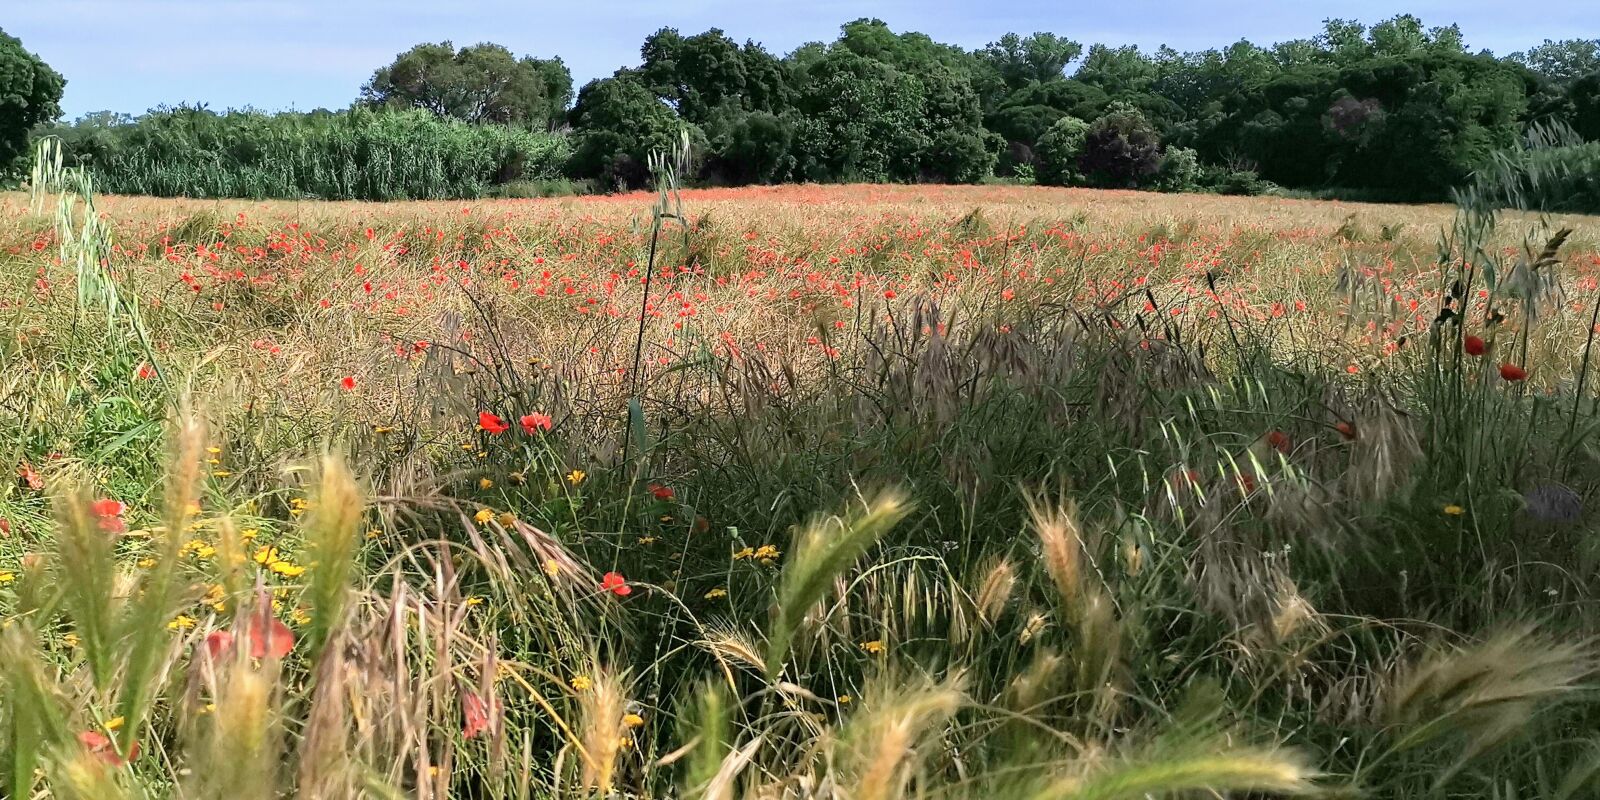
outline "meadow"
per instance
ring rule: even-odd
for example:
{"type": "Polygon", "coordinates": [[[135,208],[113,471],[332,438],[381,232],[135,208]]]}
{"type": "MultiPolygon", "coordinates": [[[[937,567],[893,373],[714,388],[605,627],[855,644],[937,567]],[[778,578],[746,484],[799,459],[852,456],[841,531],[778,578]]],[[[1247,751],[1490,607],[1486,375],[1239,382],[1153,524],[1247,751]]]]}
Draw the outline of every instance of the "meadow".
{"type": "Polygon", "coordinates": [[[1594,497],[1600,465],[1591,347],[1600,310],[1600,218],[1497,211],[1488,204],[1405,206],[1010,186],[832,186],[675,190],[601,197],[394,204],[161,200],[76,193],[0,195],[0,450],[13,476],[0,491],[0,778],[9,797],[705,797],[709,798],[1594,797],[1600,769],[1594,497]]]}

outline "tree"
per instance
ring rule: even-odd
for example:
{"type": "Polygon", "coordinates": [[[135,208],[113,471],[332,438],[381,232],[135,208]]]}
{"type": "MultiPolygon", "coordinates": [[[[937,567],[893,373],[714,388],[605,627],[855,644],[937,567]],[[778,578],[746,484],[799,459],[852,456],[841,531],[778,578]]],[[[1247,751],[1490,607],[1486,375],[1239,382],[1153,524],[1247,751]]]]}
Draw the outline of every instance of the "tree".
{"type": "Polygon", "coordinates": [[[1568,98],[1573,108],[1572,125],[1579,135],[1592,142],[1600,142],[1600,70],[1589,74],[1573,82],[1568,90],[1568,98]]]}
{"type": "Polygon", "coordinates": [[[1600,71],[1600,39],[1571,39],[1558,41],[1546,39],[1543,43],[1526,51],[1513,54],[1510,59],[1525,65],[1538,74],[1562,84],[1568,84],[1600,71]]]}
{"type": "Polygon", "coordinates": [[[1083,150],[1078,162],[1079,169],[1091,183],[1112,188],[1136,188],[1158,172],[1161,161],[1161,151],[1159,137],[1144,115],[1136,108],[1127,104],[1114,104],[1106,114],[1091,124],[1084,138],[1083,150]]]}
{"type": "Polygon", "coordinates": [[[557,121],[571,93],[571,74],[558,59],[546,61],[529,57],[519,60],[505,47],[487,42],[456,50],[450,41],[420,44],[399,55],[392,64],[379,68],[361,91],[361,102],[372,107],[421,108],[442,117],[451,117],[474,123],[491,122],[545,127],[557,121]]]}
{"type": "Polygon", "coordinates": [[[639,71],[640,78],[655,94],[673,107],[684,120],[702,125],[714,110],[725,104],[745,108],[747,80],[743,57],[738,45],[720,30],[715,28],[691,37],[683,37],[675,28],[664,28],[647,37],[641,49],[642,65],[639,71]]]}
{"type": "Polygon", "coordinates": [[[787,119],[764,111],[748,112],[726,109],[708,124],[707,133],[710,150],[707,172],[715,180],[732,185],[755,183],[776,183],[786,178],[794,161],[790,151],[794,136],[793,124],[787,119]]]}
{"type": "Polygon", "coordinates": [[[1038,141],[1034,153],[1037,160],[1036,177],[1041,184],[1052,185],[1071,185],[1080,182],[1082,176],[1078,165],[1083,153],[1084,143],[1090,127],[1086,121],[1072,117],[1064,117],[1055,122],[1038,141]]]}
{"type": "Polygon", "coordinates": [[[1015,91],[1035,82],[1045,82],[1064,79],[1066,68],[1082,54],[1082,45],[1051,33],[1039,32],[1023,38],[1014,33],[1007,33],[999,41],[990,43],[977,54],[981,62],[994,71],[1008,89],[1015,91]]]}
{"type": "Polygon", "coordinates": [[[59,105],[66,80],[37,56],[25,50],[20,41],[0,31],[0,179],[15,172],[28,151],[30,131],[36,126],[57,119],[61,113],[59,105]]]}
{"type": "MultiPolygon", "coordinates": [[[[648,89],[636,73],[624,70],[609,78],[592,81],[581,90],[571,114],[571,123],[577,129],[574,152],[568,163],[568,171],[574,177],[598,180],[607,189],[631,189],[646,185],[650,177],[647,162],[649,154],[656,151],[669,152],[676,147],[683,125],[675,114],[648,89]]],[[[691,127],[691,138],[698,140],[691,150],[702,155],[705,150],[704,136],[697,127],[691,127]]]]}

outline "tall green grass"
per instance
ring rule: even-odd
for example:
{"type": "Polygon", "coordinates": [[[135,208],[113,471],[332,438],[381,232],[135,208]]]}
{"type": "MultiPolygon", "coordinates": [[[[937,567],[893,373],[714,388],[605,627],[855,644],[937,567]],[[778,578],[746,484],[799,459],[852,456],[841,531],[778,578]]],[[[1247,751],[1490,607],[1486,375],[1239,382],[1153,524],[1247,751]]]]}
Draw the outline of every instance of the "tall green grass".
{"type": "Polygon", "coordinates": [[[375,200],[474,198],[491,194],[499,184],[558,179],[570,148],[564,135],[493,125],[475,125],[440,119],[423,111],[397,112],[350,111],[266,114],[242,110],[218,114],[203,109],[179,108],[154,112],[132,121],[103,125],[88,121],[48,132],[62,138],[68,166],[84,166],[99,190],[107,193],[208,198],[375,200]]]}

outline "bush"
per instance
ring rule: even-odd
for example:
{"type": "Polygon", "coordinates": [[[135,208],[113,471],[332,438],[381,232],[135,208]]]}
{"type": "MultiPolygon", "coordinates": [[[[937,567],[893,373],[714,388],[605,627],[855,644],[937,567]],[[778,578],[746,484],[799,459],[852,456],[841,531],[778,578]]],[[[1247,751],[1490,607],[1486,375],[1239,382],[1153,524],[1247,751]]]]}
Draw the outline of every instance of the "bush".
{"type": "Polygon", "coordinates": [[[82,165],[92,173],[99,188],[109,193],[210,198],[301,198],[372,200],[471,198],[489,194],[494,186],[518,180],[543,180],[557,177],[570,147],[565,136],[494,125],[475,125],[440,119],[424,111],[396,112],[355,111],[269,114],[234,110],[221,115],[202,109],[182,107],[154,112],[131,122],[90,119],[48,131],[62,137],[69,165],[82,165]]]}
{"type": "Polygon", "coordinates": [[[1153,184],[1157,190],[1169,192],[1190,192],[1202,190],[1200,182],[1201,168],[1197,152],[1191,148],[1177,147],[1168,147],[1164,153],[1153,184]]]}
{"type": "Polygon", "coordinates": [[[1110,188],[1136,188],[1148,182],[1158,171],[1162,161],[1159,136],[1141,111],[1127,104],[1117,104],[1091,125],[1084,139],[1082,155],[1078,159],[1079,170],[1093,184],[1110,188]]]}
{"type": "Polygon", "coordinates": [[[1036,178],[1040,184],[1064,186],[1082,182],[1082,175],[1078,168],[1090,124],[1074,117],[1063,117],[1055,122],[1038,141],[1033,152],[1036,178]]]}

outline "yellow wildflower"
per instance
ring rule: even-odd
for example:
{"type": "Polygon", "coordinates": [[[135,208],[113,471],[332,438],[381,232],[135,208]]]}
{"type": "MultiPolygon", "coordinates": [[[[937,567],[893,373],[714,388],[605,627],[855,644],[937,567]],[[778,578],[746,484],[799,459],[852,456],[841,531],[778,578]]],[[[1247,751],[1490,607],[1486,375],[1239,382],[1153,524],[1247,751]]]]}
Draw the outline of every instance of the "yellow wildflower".
{"type": "Polygon", "coordinates": [[[587,477],[587,473],[579,469],[573,469],[565,476],[566,480],[570,485],[575,486],[581,485],[587,477]]]}
{"type": "Polygon", "coordinates": [[[281,560],[279,556],[279,552],[277,548],[269,545],[265,545],[258,548],[255,553],[253,558],[256,563],[264,566],[268,566],[273,563],[281,560]]]}
{"type": "Polygon", "coordinates": [[[230,477],[233,473],[227,470],[213,470],[212,475],[214,477],[223,478],[230,477]]]}
{"type": "Polygon", "coordinates": [[[493,488],[494,484],[493,480],[487,477],[481,477],[478,484],[480,490],[488,490],[493,488]]]}
{"type": "Polygon", "coordinates": [[[501,526],[507,528],[512,528],[517,521],[517,517],[513,514],[509,512],[503,512],[498,517],[498,521],[501,526]]]}
{"type": "Polygon", "coordinates": [[[762,560],[772,560],[781,557],[781,551],[775,545],[767,544],[756,549],[753,554],[754,558],[762,560]]]}
{"type": "Polygon", "coordinates": [[[217,455],[222,452],[221,448],[215,446],[211,446],[206,448],[207,453],[213,455],[217,455]]]}
{"type": "Polygon", "coordinates": [[[706,593],[704,596],[705,599],[713,599],[724,598],[728,596],[727,590],[719,587],[720,588],[714,588],[706,593]]]}
{"type": "Polygon", "coordinates": [[[887,651],[886,644],[881,640],[874,640],[861,643],[861,648],[867,653],[873,655],[880,655],[887,651]]]}
{"type": "Polygon", "coordinates": [[[544,572],[550,577],[555,577],[559,574],[561,570],[559,562],[553,558],[549,558],[544,561],[543,568],[544,572]]]}
{"type": "Polygon", "coordinates": [[[148,569],[154,567],[157,561],[154,558],[147,557],[139,559],[136,563],[136,566],[141,569],[148,569]]]}
{"type": "Polygon", "coordinates": [[[284,577],[297,577],[305,572],[305,567],[286,561],[276,561],[269,566],[269,570],[284,577]]]}
{"type": "Polygon", "coordinates": [[[1462,506],[1454,504],[1444,505],[1442,510],[1444,514],[1452,516],[1459,516],[1464,514],[1465,510],[1462,506]]]}
{"type": "Polygon", "coordinates": [[[732,557],[736,560],[740,560],[753,557],[755,552],[751,547],[745,547],[734,553],[732,557]]]}
{"type": "Polygon", "coordinates": [[[167,623],[167,628],[174,631],[192,629],[196,624],[196,620],[188,615],[180,614],[167,623]]]}
{"type": "Polygon", "coordinates": [[[469,607],[472,607],[480,605],[484,602],[483,598],[478,596],[470,596],[465,600],[465,604],[469,607]]]}
{"type": "Polygon", "coordinates": [[[240,531],[239,534],[239,538],[243,541],[248,542],[253,540],[259,536],[259,530],[254,528],[248,528],[240,531]]]}
{"type": "Polygon", "coordinates": [[[488,524],[495,516],[495,511],[486,507],[479,510],[474,516],[474,520],[480,524],[488,524]]]}
{"type": "Polygon", "coordinates": [[[639,537],[638,544],[643,545],[647,545],[655,543],[657,541],[657,537],[650,535],[639,537]]]}
{"type": "Polygon", "coordinates": [[[525,484],[525,475],[521,472],[512,472],[507,475],[509,483],[515,486],[521,486],[525,484]]]}
{"type": "Polygon", "coordinates": [[[623,716],[622,721],[623,725],[628,728],[638,728],[644,725],[645,720],[640,715],[633,713],[628,713],[623,716]]]}
{"type": "Polygon", "coordinates": [[[574,676],[570,681],[572,688],[577,691],[586,691],[592,688],[592,682],[587,676],[574,676]]]}
{"type": "Polygon", "coordinates": [[[373,429],[375,434],[387,434],[395,430],[391,427],[379,425],[374,425],[373,429]]]}
{"type": "Polygon", "coordinates": [[[63,635],[62,640],[65,645],[69,647],[77,647],[80,642],[79,636],[75,633],[70,632],[63,635]]]}
{"type": "Polygon", "coordinates": [[[14,572],[8,571],[0,571],[0,584],[10,583],[14,581],[16,577],[14,572]]]}
{"type": "Polygon", "coordinates": [[[105,729],[113,732],[121,729],[125,722],[125,718],[122,716],[118,716],[112,718],[105,723],[105,729]]]}
{"type": "Polygon", "coordinates": [[[312,618],[309,612],[302,608],[297,607],[290,611],[290,621],[298,626],[303,626],[307,625],[311,622],[312,618]]]}
{"type": "Polygon", "coordinates": [[[843,705],[848,705],[852,703],[853,699],[851,695],[846,694],[844,695],[840,695],[837,699],[838,704],[843,705]]]}

